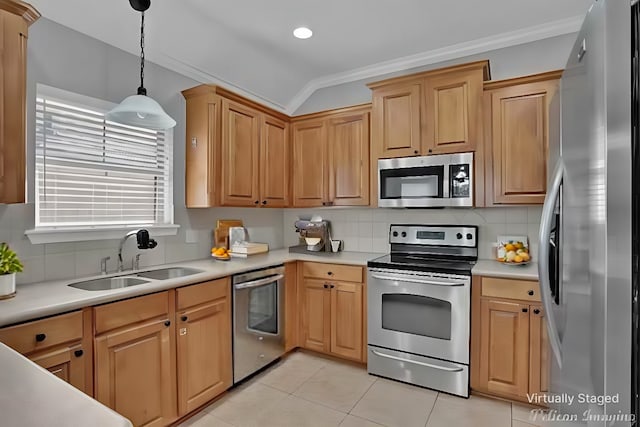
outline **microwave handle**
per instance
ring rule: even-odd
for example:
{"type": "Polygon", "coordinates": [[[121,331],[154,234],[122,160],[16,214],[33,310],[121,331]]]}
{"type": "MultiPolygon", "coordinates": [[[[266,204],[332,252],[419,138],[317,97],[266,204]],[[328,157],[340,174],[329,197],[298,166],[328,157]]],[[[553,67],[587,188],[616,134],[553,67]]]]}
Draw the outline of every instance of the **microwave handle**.
{"type": "Polygon", "coordinates": [[[247,289],[254,288],[266,285],[275,282],[284,278],[284,275],[278,273],[278,275],[252,281],[239,284],[237,284],[233,287],[237,290],[247,289]]]}
{"type": "Polygon", "coordinates": [[[450,169],[449,164],[447,161],[443,166],[444,171],[443,178],[443,184],[442,182],[443,190],[443,198],[447,200],[450,196],[450,190],[451,186],[450,177],[450,169]]]}

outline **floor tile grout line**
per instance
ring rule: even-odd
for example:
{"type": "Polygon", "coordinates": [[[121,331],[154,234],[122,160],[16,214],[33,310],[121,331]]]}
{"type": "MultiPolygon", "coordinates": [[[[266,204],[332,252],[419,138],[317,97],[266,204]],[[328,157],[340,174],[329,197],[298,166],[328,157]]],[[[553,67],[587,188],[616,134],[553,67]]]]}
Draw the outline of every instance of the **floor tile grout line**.
{"type": "Polygon", "coordinates": [[[436,404],[439,396],[440,396],[440,392],[436,392],[436,395],[432,406],[428,414],[425,422],[424,427],[426,427],[429,421],[431,414],[432,414],[436,404]]]}
{"type": "MultiPolygon", "coordinates": [[[[374,380],[365,391],[362,395],[355,403],[350,409],[348,413],[355,416],[351,411],[353,411],[353,410],[364,397],[369,391],[373,386],[374,384],[378,382],[379,378],[374,376],[371,377],[374,377],[374,380]]],[[[362,418],[364,417],[360,417],[358,418],[362,418]]],[[[373,420],[368,420],[371,421],[373,420]]]]}

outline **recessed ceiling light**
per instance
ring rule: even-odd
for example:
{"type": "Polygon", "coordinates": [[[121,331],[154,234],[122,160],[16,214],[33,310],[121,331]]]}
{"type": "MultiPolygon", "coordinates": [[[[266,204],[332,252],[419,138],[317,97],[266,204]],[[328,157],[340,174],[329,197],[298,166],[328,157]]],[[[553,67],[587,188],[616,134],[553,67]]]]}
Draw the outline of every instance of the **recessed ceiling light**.
{"type": "Polygon", "coordinates": [[[293,33],[296,38],[302,39],[306,39],[310,38],[313,34],[312,30],[306,27],[299,27],[295,29],[294,29],[293,33]]]}

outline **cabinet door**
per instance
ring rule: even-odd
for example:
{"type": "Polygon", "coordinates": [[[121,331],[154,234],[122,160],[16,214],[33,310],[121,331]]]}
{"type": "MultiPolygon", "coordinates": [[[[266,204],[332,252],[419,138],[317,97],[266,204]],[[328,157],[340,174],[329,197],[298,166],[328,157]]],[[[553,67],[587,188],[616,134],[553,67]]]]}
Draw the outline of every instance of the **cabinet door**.
{"type": "Polygon", "coordinates": [[[530,311],[530,350],[531,358],[530,363],[529,386],[529,393],[545,393],[549,391],[548,387],[549,381],[550,366],[549,362],[549,347],[547,331],[542,307],[538,306],[531,306],[530,311]]]}
{"type": "Polygon", "coordinates": [[[99,401],[127,418],[136,426],[164,426],[173,421],[175,412],[174,390],[176,377],[172,377],[171,354],[171,336],[174,326],[167,326],[168,320],[162,318],[126,327],[115,332],[107,333],[95,339],[95,398],[99,401]]]}
{"type": "Polygon", "coordinates": [[[178,398],[180,415],[185,415],[227,390],[232,384],[231,330],[230,319],[230,303],[228,298],[225,297],[191,308],[178,312],[177,343],[178,383],[178,398]]]}
{"type": "Polygon", "coordinates": [[[421,95],[422,88],[421,83],[406,83],[373,90],[372,122],[372,147],[376,158],[392,158],[419,155],[421,148],[421,95]]]}
{"type": "Polygon", "coordinates": [[[271,207],[289,207],[290,152],[289,141],[289,131],[288,124],[283,121],[270,116],[263,116],[260,144],[260,198],[262,206],[271,207]]]}
{"type": "Polygon", "coordinates": [[[483,92],[483,79],[482,70],[456,72],[425,78],[425,99],[426,99],[424,136],[423,140],[425,148],[423,152],[439,154],[474,151],[481,137],[480,126],[481,115],[480,111],[483,92]]]}
{"type": "Polygon", "coordinates": [[[219,158],[220,122],[220,99],[210,94],[186,95],[186,131],[185,154],[186,158],[185,175],[185,204],[187,208],[213,207],[218,203],[219,195],[219,181],[220,171],[214,168],[215,157],[219,158]]]}
{"type": "Polygon", "coordinates": [[[331,318],[331,294],[327,282],[322,280],[308,279],[305,278],[301,285],[300,294],[302,307],[301,316],[301,343],[303,347],[312,350],[323,352],[327,352],[330,350],[331,318]]]}
{"type": "Polygon", "coordinates": [[[331,344],[330,349],[331,353],[347,358],[358,360],[362,360],[363,332],[362,320],[363,316],[362,284],[357,283],[335,282],[331,282],[331,344]]]}
{"type": "Polygon", "coordinates": [[[486,197],[492,197],[493,204],[543,204],[546,192],[547,172],[549,104],[557,86],[557,80],[504,87],[490,92],[491,112],[491,134],[490,142],[492,146],[492,170],[488,171],[487,180],[492,176],[493,192],[486,197]]]}
{"type": "Polygon", "coordinates": [[[24,203],[25,162],[26,90],[26,70],[27,22],[20,16],[0,9],[0,148],[0,203],[24,203]]]}
{"type": "Polygon", "coordinates": [[[481,336],[480,381],[486,388],[488,392],[499,394],[504,396],[525,397],[528,390],[529,364],[529,320],[528,305],[482,298],[481,303],[481,336]]]}
{"type": "Polygon", "coordinates": [[[293,203],[295,207],[311,207],[325,205],[328,199],[327,160],[327,128],[325,120],[310,120],[297,122],[292,125],[293,162],[292,166],[293,172],[293,203]]]}
{"type": "Polygon", "coordinates": [[[352,206],[365,206],[369,204],[369,113],[360,113],[333,118],[329,122],[329,200],[333,205],[352,206]]]}
{"type": "Polygon", "coordinates": [[[222,196],[221,205],[226,206],[255,206],[259,204],[259,190],[258,186],[259,174],[259,153],[260,115],[257,111],[225,99],[222,103],[222,161],[221,168],[222,196]]]}
{"type": "Polygon", "coordinates": [[[51,373],[64,381],[69,383],[80,390],[90,395],[93,393],[89,388],[87,379],[85,375],[87,363],[92,364],[90,356],[86,354],[82,347],[81,342],[77,344],[30,355],[29,359],[51,372],[51,373]]]}

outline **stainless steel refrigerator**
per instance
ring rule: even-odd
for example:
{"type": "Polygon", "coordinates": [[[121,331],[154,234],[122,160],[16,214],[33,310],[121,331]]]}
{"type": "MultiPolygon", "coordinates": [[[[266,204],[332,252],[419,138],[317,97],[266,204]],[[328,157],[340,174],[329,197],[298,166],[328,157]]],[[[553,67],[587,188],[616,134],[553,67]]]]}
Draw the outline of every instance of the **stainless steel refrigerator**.
{"type": "Polygon", "coordinates": [[[640,163],[638,153],[638,116],[637,23],[638,9],[637,0],[597,0],[591,6],[570,55],[558,92],[552,103],[560,119],[550,122],[548,188],[541,222],[539,264],[543,304],[545,308],[551,351],[550,391],[558,402],[550,404],[552,420],[561,425],[586,424],[595,426],[630,425],[631,414],[638,415],[638,247],[638,221],[640,217],[637,200],[640,163]]]}

